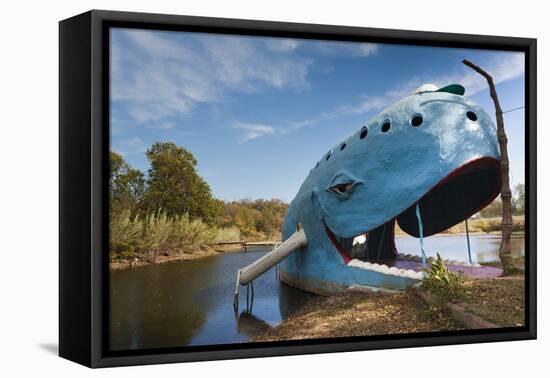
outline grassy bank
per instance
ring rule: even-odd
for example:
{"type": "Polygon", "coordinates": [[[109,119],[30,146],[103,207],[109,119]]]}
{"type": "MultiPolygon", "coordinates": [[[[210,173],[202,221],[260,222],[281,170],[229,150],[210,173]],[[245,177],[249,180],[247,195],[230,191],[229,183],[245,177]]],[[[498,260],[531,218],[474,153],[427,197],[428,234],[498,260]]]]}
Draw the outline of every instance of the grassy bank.
{"type": "Polygon", "coordinates": [[[153,264],[158,264],[179,261],[188,261],[211,256],[218,254],[218,252],[212,248],[206,246],[198,250],[193,251],[193,253],[175,253],[157,256],[154,261],[136,258],[132,259],[119,259],[111,260],[108,267],[112,270],[119,270],[150,265],[153,264]]]}
{"type": "Polygon", "coordinates": [[[140,265],[178,260],[187,260],[211,255],[216,252],[208,244],[221,240],[226,240],[239,237],[238,230],[212,227],[199,219],[191,219],[186,215],[170,217],[164,212],[160,211],[150,213],[143,216],[132,216],[127,210],[111,216],[110,227],[110,260],[112,267],[124,267],[130,265],[140,265]]]}
{"type": "MultiPolygon", "coordinates": [[[[469,219],[468,223],[469,233],[493,233],[501,231],[501,225],[502,217],[495,217],[493,218],[485,218],[469,219]]],[[[513,216],[513,232],[522,232],[525,228],[525,218],[522,214],[518,216],[513,216]]],[[[466,232],[465,223],[462,222],[440,233],[442,234],[462,234],[466,232]]],[[[408,235],[402,231],[396,223],[395,231],[396,235],[408,235]]]]}
{"type": "MultiPolygon", "coordinates": [[[[294,339],[309,339],[335,337],[379,335],[456,330],[467,328],[458,322],[442,307],[427,304],[421,297],[416,289],[409,290],[396,294],[345,293],[328,297],[316,297],[309,301],[302,309],[285,320],[278,326],[268,330],[256,337],[256,341],[274,341],[294,339]]],[[[463,292],[457,302],[468,311],[500,326],[519,326],[524,324],[524,276],[518,276],[511,278],[502,278],[490,280],[466,280],[463,285],[463,292]]]]}

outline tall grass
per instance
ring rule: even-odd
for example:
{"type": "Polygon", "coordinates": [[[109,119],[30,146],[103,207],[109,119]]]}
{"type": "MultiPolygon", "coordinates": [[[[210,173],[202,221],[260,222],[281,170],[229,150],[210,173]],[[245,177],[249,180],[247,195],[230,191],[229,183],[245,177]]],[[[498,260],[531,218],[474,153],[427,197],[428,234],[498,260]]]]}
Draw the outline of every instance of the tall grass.
{"type": "Polygon", "coordinates": [[[123,210],[120,214],[112,215],[110,219],[110,246],[111,256],[115,256],[119,258],[129,258],[133,256],[140,242],[140,239],[142,235],[143,225],[142,221],[137,216],[131,217],[131,214],[129,210],[123,210]]]}
{"type": "Polygon", "coordinates": [[[190,253],[204,245],[213,242],[217,233],[217,229],[210,226],[198,219],[190,220],[188,214],[183,215],[175,218],[173,220],[171,239],[170,238],[172,250],[186,253],[190,253]]]}
{"type": "Polygon", "coordinates": [[[173,220],[167,216],[165,212],[159,210],[155,212],[147,214],[143,223],[142,236],[138,244],[138,250],[147,260],[154,260],[158,255],[166,252],[170,247],[170,238],[173,232],[173,220]]]}
{"type": "Polygon", "coordinates": [[[241,240],[241,233],[238,227],[228,227],[226,228],[219,228],[216,233],[214,240],[215,242],[236,241],[241,240]]]}
{"type": "Polygon", "coordinates": [[[140,217],[131,215],[129,211],[124,211],[118,214],[111,215],[110,226],[110,243],[111,259],[130,259],[136,257],[149,261],[154,261],[160,254],[169,255],[179,253],[192,253],[198,251],[205,245],[214,241],[218,233],[217,229],[197,219],[190,220],[187,214],[176,217],[170,217],[163,211],[152,212],[140,217]]]}

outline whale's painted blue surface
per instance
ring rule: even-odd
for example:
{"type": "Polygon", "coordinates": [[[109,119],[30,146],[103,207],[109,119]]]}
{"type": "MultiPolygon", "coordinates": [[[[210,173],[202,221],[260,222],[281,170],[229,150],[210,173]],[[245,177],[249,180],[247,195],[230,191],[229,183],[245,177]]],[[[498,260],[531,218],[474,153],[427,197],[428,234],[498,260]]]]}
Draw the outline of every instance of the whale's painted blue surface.
{"type": "Polygon", "coordinates": [[[289,207],[283,226],[283,239],[287,239],[297,228],[298,224],[302,224],[309,244],[290,256],[280,264],[282,272],[307,283],[305,289],[332,285],[347,286],[355,284],[401,289],[418,281],[409,278],[384,274],[347,266],[327,235],[324,223],[339,237],[349,238],[373,229],[392,219],[414,204],[440,181],[456,169],[468,162],[481,157],[500,158],[495,126],[487,113],[479,106],[464,96],[445,92],[426,92],[409,96],[387,108],[368,122],[365,126],[341,142],[333,146],[310,172],[289,207]],[[345,183],[353,185],[342,195],[327,189],[345,183]],[[417,115],[422,117],[421,126],[412,126],[411,119],[417,115]],[[467,116],[468,110],[477,114],[477,121],[470,120],[467,116]],[[383,133],[383,123],[391,123],[390,129],[383,133]]]}

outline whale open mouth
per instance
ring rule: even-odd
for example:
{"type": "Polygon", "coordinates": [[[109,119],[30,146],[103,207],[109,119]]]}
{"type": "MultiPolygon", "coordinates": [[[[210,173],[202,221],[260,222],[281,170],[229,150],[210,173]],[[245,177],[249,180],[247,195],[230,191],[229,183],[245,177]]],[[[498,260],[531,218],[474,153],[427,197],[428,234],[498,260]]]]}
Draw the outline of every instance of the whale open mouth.
{"type": "MultiPolygon", "coordinates": [[[[415,237],[419,237],[419,223],[416,214],[417,203],[420,210],[424,237],[441,232],[467,219],[491,203],[500,194],[500,165],[499,160],[491,157],[482,157],[470,161],[458,167],[429,190],[416,202],[403,211],[376,228],[367,230],[360,234],[350,238],[339,237],[325,224],[327,235],[346,264],[354,265],[369,264],[373,266],[383,266],[388,269],[394,269],[392,262],[397,256],[397,252],[394,240],[394,230],[396,221],[405,233],[415,237]]],[[[404,275],[401,271],[395,272],[404,275]]]]}

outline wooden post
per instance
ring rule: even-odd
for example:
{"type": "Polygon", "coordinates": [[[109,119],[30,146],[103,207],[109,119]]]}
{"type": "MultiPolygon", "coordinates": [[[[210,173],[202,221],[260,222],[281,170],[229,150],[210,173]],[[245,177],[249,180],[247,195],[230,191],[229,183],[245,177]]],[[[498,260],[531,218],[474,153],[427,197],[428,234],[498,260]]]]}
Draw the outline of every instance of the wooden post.
{"type": "Polygon", "coordinates": [[[492,77],[484,70],[465,58],[462,62],[485,78],[488,84],[490,91],[490,96],[494,102],[497,126],[497,135],[500,149],[501,197],[503,205],[502,222],[501,226],[502,230],[502,237],[499,252],[500,261],[505,275],[510,273],[515,270],[512,261],[510,239],[511,239],[512,225],[511,199],[512,197],[509,180],[509,161],[507,147],[507,138],[504,127],[503,114],[498,98],[492,77]]]}

